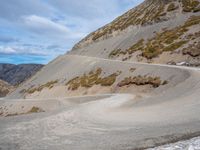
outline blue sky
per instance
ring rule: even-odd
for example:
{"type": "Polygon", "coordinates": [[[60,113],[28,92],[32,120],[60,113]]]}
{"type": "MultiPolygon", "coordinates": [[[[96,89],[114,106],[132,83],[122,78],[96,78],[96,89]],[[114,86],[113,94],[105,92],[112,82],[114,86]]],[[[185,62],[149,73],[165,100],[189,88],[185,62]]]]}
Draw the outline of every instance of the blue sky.
{"type": "Polygon", "coordinates": [[[111,21],[131,8],[142,2],[142,0],[72,0],[5,0],[1,0],[0,3],[0,63],[12,63],[16,64],[27,63],[41,63],[45,64],[59,55],[65,53],[71,49],[75,43],[91,32],[111,21]]]}

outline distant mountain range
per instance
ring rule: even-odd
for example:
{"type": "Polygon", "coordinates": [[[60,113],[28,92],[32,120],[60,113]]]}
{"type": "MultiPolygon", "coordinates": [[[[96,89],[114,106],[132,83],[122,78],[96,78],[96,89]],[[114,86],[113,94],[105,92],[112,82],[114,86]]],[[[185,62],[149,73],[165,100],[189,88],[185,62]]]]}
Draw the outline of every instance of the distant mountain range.
{"type": "Polygon", "coordinates": [[[44,66],[40,64],[23,64],[19,65],[9,64],[0,64],[0,79],[9,83],[10,84],[15,86],[21,83],[30,77],[38,71],[44,66]]]}

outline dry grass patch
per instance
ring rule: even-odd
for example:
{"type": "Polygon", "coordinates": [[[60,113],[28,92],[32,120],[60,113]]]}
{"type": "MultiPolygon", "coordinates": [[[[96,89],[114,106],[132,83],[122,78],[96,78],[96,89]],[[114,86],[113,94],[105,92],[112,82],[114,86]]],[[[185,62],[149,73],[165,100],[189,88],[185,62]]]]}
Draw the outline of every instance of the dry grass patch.
{"type": "Polygon", "coordinates": [[[117,18],[112,22],[108,25],[94,32],[88,36],[83,40],[85,41],[89,39],[90,38],[94,41],[96,41],[101,38],[103,37],[107,37],[113,33],[115,31],[121,31],[127,28],[132,25],[144,25],[151,24],[155,22],[158,22],[166,20],[168,18],[164,17],[168,14],[165,11],[165,2],[161,1],[153,1],[145,5],[137,7],[136,8],[129,11],[123,15],[117,18]],[[164,18],[166,19],[163,19],[164,18]]]}
{"type": "Polygon", "coordinates": [[[144,48],[143,44],[144,46],[143,42],[144,44],[144,39],[139,40],[136,44],[133,45],[128,49],[127,50],[129,54],[131,54],[135,52],[144,48]]]}
{"type": "Polygon", "coordinates": [[[139,86],[144,85],[151,85],[155,88],[159,87],[160,85],[164,85],[168,83],[168,81],[164,81],[162,82],[160,78],[161,77],[152,77],[142,76],[138,75],[140,76],[128,77],[127,77],[120,82],[118,84],[119,87],[121,87],[129,85],[135,85],[139,86]]]}
{"type": "Polygon", "coordinates": [[[122,72],[119,71],[117,72],[105,77],[101,77],[102,69],[100,68],[96,69],[98,70],[92,71],[87,74],[81,75],[83,76],[76,77],[68,81],[66,84],[67,85],[69,90],[76,90],[80,87],[90,88],[91,87],[95,85],[108,86],[110,86],[114,84],[118,75],[122,72]]]}
{"type": "MultiPolygon", "coordinates": [[[[200,16],[192,16],[186,21],[184,25],[180,26],[177,27],[169,30],[165,29],[161,32],[156,34],[153,38],[146,40],[146,42],[145,43],[144,39],[139,40],[136,44],[132,45],[129,49],[124,50],[122,54],[122,51],[120,50],[111,52],[111,53],[109,56],[115,57],[121,55],[127,54],[128,53],[130,57],[126,57],[129,58],[130,58],[132,53],[136,52],[137,51],[142,51],[142,56],[148,59],[151,59],[156,57],[166,51],[173,51],[179,48],[180,48],[190,40],[185,40],[185,35],[191,26],[197,25],[200,24],[200,16]]],[[[195,39],[194,37],[193,41],[195,39]]]]}
{"type": "Polygon", "coordinates": [[[168,12],[176,10],[178,8],[174,3],[170,3],[167,9],[168,12]]]}
{"type": "Polygon", "coordinates": [[[75,45],[74,49],[81,47],[82,43],[87,43],[86,41],[90,42],[91,41],[97,41],[101,39],[105,39],[113,36],[113,33],[117,31],[118,32],[122,31],[126,29],[131,26],[135,26],[139,25],[144,26],[155,23],[162,22],[169,20],[168,14],[177,9],[185,13],[188,12],[193,12],[191,13],[199,12],[200,10],[199,0],[179,0],[174,1],[170,0],[149,0],[140,5],[135,8],[130,10],[123,15],[117,18],[109,24],[103,27],[92,33],[75,45]]]}
{"type": "Polygon", "coordinates": [[[110,59],[111,58],[121,55],[119,54],[123,55],[126,55],[127,52],[125,51],[120,50],[122,49],[116,49],[112,51],[111,52],[109,55],[110,59]]]}
{"type": "Polygon", "coordinates": [[[30,88],[26,90],[27,89],[23,89],[19,92],[21,93],[25,93],[32,94],[36,92],[40,92],[45,88],[49,88],[49,89],[53,88],[53,87],[57,82],[58,84],[58,80],[53,80],[55,81],[50,81],[44,84],[37,87],[30,87],[30,88]]]}
{"type": "Polygon", "coordinates": [[[34,106],[27,112],[23,113],[16,113],[10,114],[6,114],[5,117],[9,117],[13,116],[24,115],[35,113],[37,113],[46,112],[44,110],[38,107],[34,106]]]}
{"type": "Polygon", "coordinates": [[[200,9],[199,8],[199,4],[200,2],[197,0],[182,0],[183,7],[183,11],[186,12],[198,12],[200,9]]]}
{"type": "Polygon", "coordinates": [[[133,72],[137,69],[135,68],[130,68],[129,71],[131,72],[133,72]]]}
{"type": "Polygon", "coordinates": [[[27,113],[38,113],[43,112],[45,111],[41,109],[41,108],[33,106],[27,113]]]}

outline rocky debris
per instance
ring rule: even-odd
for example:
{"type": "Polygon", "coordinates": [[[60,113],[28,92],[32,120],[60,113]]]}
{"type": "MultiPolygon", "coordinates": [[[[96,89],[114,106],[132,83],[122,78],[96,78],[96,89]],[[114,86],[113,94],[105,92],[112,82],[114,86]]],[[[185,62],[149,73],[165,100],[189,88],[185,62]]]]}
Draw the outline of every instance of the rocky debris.
{"type": "Polygon", "coordinates": [[[200,66],[200,62],[185,62],[187,61],[177,62],[171,61],[166,64],[171,65],[181,66],[194,67],[199,67],[200,66]]]}
{"type": "Polygon", "coordinates": [[[190,44],[188,48],[183,49],[183,54],[185,55],[189,55],[193,57],[195,57],[200,56],[200,42],[196,42],[198,43],[190,44]]]}
{"type": "Polygon", "coordinates": [[[154,148],[148,149],[149,150],[176,150],[174,149],[181,150],[199,150],[200,148],[200,137],[195,137],[197,138],[193,138],[189,140],[177,142],[175,143],[165,145],[154,148]]]}

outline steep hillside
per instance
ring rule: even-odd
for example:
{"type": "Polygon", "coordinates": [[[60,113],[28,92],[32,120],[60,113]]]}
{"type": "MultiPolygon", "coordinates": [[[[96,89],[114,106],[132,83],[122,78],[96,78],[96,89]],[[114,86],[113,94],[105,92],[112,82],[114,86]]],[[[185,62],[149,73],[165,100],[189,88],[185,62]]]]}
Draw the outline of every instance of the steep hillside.
{"type": "Polygon", "coordinates": [[[132,9],[109,24],[88,35],[88,36],[75,45],[75,46],[70,54],[78,54],[90,56],[94,56],[112,59],[119,59],[125,61],[134,61],[154,63],[167,63],[174,64],[182,62],[186,62],[193,66],[199,66],[200,54],[199,45],[200,47],[200,30],[199,26],[200,22],[200,1],[198,0],[147,0],[137,7],[132,9]]]}
{"type": "Polygon", "coordinates": [[[1,80],[0,81],[0,97],[5,97],[9,92],[13,91],[14,87],[5,82],[1,80]]]}
{"type": "Polygon", "coordinates": [[[19,144],[21,149],[64,149],[75,150],[80,148],[84,150],[103,149],[143,149],[160,145],[200,135],[200,120],[198,114],[200,113],[199,104],[200,82],[200,74],[199,69],[164,65],[156,65],[126,62],[92,57],[73,55],[64,55],[59,57],[46,66],[32,78],[27,81],[5,99],[0,101],[0,135],[0,147],[3,149],[16,148],[19,144]],[[59,145],[55,138],[59,140],[59,145]]]}
{"type": "Polygon", "coordinates": [[[136,91],[139,93],[153,92],[161,90],[165,87],[173,86],[176,83],[186,79],[188,75],[183,75],[178,73],[175,69],[162,69],[162,67],[159,67],[163,72],[156,72],[151,70],[157,70],[157,67],[153,67],[139,64],[135,64],[123,63],[120,61],[111,61],[98,58],[79,56],[65,55],[61,56],[46,66],[32,78],[30,79],[21,86],[13,93],[8,98],[45,98],[52,97],[50,98],[63,97],[76,96],[89,95],[102,94],[115,93],[119,93],[127,91],[136,91]],[[171,77],[172,76],[176,76],[171,83],[167,84],[171,77]]]}
{"type": "Polygon", "coordinates": [[[183,61],[187,61],[191,64],[196,65],[200,62],[199,43],[200,21],[199,0],[146,0],[145,2],[115,20],[111,23],[91,34],[75,46],[73,50],[66,54],[58,57],[49,63],[33,76],[21,84],[16,90],[0,101],[0,149],[40,149],[57,150],[64,149],[75,150],[80,149],[84,150],[105,149],[133,150],[150,148],[168,143],[173,143],[180,140],[192,138],[200,135],[200,98],[200,69],[195,67],[173,66],[165,64],[150,64],[141,62],[162,63],[168,63],[175,64],[183,61]]]}
{"type": "Polygon", "coordinates": [[[16,85],[21,83],[33,75],[43,67],[43,65],[37,64],[23,64],[19,65],[9,64],[0,64],[0,79],[5,81],[12,85],[16,85]]]}

